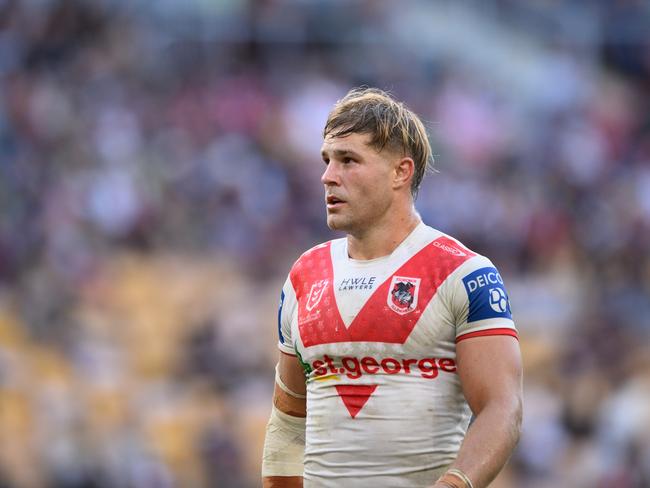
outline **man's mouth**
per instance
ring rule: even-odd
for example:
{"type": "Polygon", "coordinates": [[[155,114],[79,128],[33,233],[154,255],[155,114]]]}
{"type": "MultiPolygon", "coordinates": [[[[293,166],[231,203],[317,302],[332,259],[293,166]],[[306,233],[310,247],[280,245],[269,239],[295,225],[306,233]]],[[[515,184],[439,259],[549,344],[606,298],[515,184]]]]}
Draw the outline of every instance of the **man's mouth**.
{"type": "Polygon", "coordinates": [[[337,197],[332,195],[328,195],[326,198],[327,208],[329,209],[333,209],[337,208],[341,206],[345,203],[345,201],[337,197]]]}

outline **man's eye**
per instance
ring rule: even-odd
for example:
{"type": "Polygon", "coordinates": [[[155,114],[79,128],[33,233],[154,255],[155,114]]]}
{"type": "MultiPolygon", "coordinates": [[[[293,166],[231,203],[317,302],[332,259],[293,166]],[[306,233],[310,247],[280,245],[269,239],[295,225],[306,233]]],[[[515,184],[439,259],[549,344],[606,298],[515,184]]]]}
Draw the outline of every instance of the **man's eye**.
{"type": "Polygon", "coordinates": [[[323,163],[326,165],[330,164],[329,163],[329,159],[323,158],[323,163]]]}
{"type": "Polygon", "coordinates": [[[342,161],[345,164],[347,164],[354,161],[352,158],[348,157],[344,157],[342,161]]]}

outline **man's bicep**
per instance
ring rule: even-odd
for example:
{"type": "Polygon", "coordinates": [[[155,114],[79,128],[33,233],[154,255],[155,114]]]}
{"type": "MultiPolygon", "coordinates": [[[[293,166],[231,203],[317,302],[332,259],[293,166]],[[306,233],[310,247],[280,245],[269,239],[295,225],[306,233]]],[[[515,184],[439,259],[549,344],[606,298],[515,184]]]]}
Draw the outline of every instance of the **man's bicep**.
{"type": "Polygon", "coordinates": [[[520,403],[522,392],[522,370],[521,357],[518,340],[513,337],[505,335],[492,335],[494,336],[476,337],[462,341],[457,344],[457,356],[458,370],[464,394],[473,413],[477,414],[490,402],[520,403]]]}
{"type": "Polygon", "coordinates": [[[274,392],[274,405],[280,410],[290,415],[303,417],[306,416],[306,387],[304,371],[296,356],[280,352],[278,361],[276,382],[274,392]]]}

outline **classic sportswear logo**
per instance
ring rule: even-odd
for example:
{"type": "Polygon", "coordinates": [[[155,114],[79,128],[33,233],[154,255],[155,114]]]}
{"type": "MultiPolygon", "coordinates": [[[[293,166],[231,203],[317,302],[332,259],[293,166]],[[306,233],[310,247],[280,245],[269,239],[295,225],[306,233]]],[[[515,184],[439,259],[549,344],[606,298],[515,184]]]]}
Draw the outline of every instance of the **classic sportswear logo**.
{"type": "Polygon", "coordinates": [[[464,277],[463,281],[469,300],[469,309],[467,321],[470,322],[493,318],[504,318],[511,319],[512,317],[508,296],[505,289],[503,279],[494,267],[485,267],[477,270],[464,277]]]}
{"type": "Polygon", "coordinates": [[[443,243],[438,240],[432,242],[433,246],[437,247],[453,255],[462,257],[467,255],[465,252],[455,247],[448,244],[443,243]]]}

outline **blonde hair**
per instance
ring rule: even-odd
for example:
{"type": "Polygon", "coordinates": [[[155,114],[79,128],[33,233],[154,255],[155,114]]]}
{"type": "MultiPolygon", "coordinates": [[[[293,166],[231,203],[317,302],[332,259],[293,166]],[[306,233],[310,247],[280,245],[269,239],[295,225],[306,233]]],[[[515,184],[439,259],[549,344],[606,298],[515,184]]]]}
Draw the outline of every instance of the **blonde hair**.
{"type": "Polygon", "coordinates": [[[412,158],[415,164],[415,170],[411,186],[411,193],[415,198],[427,169],[433,170],[433,160],[431,148],[425,127],[419,117],[402,103],[394,99],[388,92],[375,88],[362,87],[350,90],[347,95],[336,103],[329,115],[322,136],[341,137],[353,133],[367,134],[371,135],[370,146],[379,151],[387,148],[412,158]]]}

